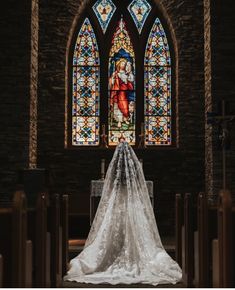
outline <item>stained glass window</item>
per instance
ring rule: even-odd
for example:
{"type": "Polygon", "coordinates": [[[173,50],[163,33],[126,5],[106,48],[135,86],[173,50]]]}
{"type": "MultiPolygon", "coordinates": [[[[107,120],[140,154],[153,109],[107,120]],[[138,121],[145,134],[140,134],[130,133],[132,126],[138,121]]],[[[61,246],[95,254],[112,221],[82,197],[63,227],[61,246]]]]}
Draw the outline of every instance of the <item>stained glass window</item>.
{"type": "Polygon", "coordinates": [[[122,17],[113,36],[109,62],[109,134],[109,145],[116,145],[119,141],[119,137],[124,137],[126,141],[133,145],[135,144],[135,119],[136,115],[135,108],[135,57],[133,47],[124,21],[122,17]]]}
{"type": "Polygon", "coordinates": [[[102,29],[104,33],[105,33],[111,19],[116,9],[116,7],[112,1],[110,0],[99,0],[94,4],[93,8],[93,12],[94,11],[98,19],[102,29]]]}
{"type": "Polygon", "coordinates": [[[87,7],[87,12],[92,18],[86,17],[79,30],[72,56],[72,69],[70,73],[72,80],[71,98],[72,110],[71,130],[69,142],[72,146],[99,146],[104,147],[107,141],[108,146],[116,146],[122,137],[131,145],[142,147],[144,142],[147,147],[168,146],[174,144],[172,137],[172,93],[172,68],[170,51],[166,34],[159,18],[153,15],[153,1],[145,0],[120,1],[123,3],[117,6],[118,0],[93,0],[91,6],[87,7]],[[100,78],[100,64],[104,75],[100,78]],[[134,24],[138,29],[129,30],[134,24]],[[153,20],[152,27],[146,24],[153,20]],[[99,48],[102,53],[102,60],[99,55],[99,48]],[[142,47],[143,39],[148,40],[142,47]],[[100,135],[100,125],[103,129],[100,135]],[[103,33],[96,33],[102,29],[103,33]],[[102,102],[99,101],[102,94],[102,102]],[[145,139],[141,139],[144,133],[145,139]],[[98,24],[97,28],[93,22],[98,24]]]}
{"type": "Polygon", "coordinates": [[[159,19],[157,18],[150,33],[147,44],[145,54],[145,129],[146,139],[145,141],[146,145],[171,145],[172,141],[171,130],[171,61],[168,43],[164,30],[159,19]]]}
{"type": "Polygon", "coordinates": [[[78,34],[73,57],[73,87],[72,110],[72,145],[76,146],[97,145],[99,144],[99,69],[99,53],[96,38],[92,27],[90,21],[86,18],[78,34]]]}
{"type": "Polygon", "coordinates": [[[151,7],[149,3],[145,0],[133,0],[128,7],[128,9],[132,17],[139,32],[140,34],[147,18],[151,10],[151,7]]]}

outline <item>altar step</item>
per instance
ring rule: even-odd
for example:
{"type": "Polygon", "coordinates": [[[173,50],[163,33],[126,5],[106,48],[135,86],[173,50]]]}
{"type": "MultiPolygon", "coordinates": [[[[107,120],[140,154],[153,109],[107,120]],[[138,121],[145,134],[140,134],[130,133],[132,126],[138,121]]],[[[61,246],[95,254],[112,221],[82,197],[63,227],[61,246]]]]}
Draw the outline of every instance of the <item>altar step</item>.
{"type": "MultiPolygon", "coordinates": [[[[74,240],[69,240],[69,260],[70,260],[75,257],[82,251],[86,240],[84,239],[72,239],[74,240]]],[[[175,238],[173,237],[163,237],[162,240],[163,245],[168,254],[174,259],[175,259],[175,238]]]]}

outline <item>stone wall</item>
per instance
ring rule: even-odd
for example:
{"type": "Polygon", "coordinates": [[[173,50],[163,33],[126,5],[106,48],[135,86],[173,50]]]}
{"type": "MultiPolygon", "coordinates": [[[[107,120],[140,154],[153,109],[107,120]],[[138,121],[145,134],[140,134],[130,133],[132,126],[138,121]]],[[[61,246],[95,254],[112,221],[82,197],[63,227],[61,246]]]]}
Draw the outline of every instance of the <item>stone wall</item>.
{"type": "MultiPolygon", "coordinates": [[[[138,156],[144,158],[144,168],[146,179],[153,180],[155,187],[155,211],[160,231],[163,235],[169,235],[174,233],[174,210],[175,192],[189,192],[196,193],[204,189],[205,182],[204,161],[205,157],[204,122],[205,118],[204,107],[204,38],[203,15],[203,1],[185,0],[165,0],[160,2],[156,1],[159,8],[169,26],[169,30],[174,37],[173,41],[176,49],[176,64],[178,68],[178,75],[176,88],[178,147],[179,148],[137,151],[138,156]]],[[[70,212],[82,215],[89,216],[89,202],[90,180],[100,178],[100,159],[105,157],[108,165],[114,150],[77,150],[65,149],[65,114],[66,92],[66,57],[68,41],[73,31],[74,25],[82,12],[85,1],[71,0],[62,1],[54,0],[40,0],[39,11],[39,79],[38,102],[38,166],[47,168],[52,171],[54,179],[54,191],[70,193],[70,212]]]]}
{"type": "MultiPolygon", "coordinates": [[[[235,55],[235,37],[233,32],[235,28],[234,17],[235,8],[234,10],[233,0],[224,1],[220,0],[205,0],[205,29],[208,33],[206,34],[205,41],[206,74],[206,110],[222,113],[220,103],[223,98],[229,105],[226,109],[226,113],[235,115],[235,103],[234,99],[235,85],[234,79],[235,71],[234,59],[235,55]]],[[[209,193],[212,197],[214,201],[223,186],[222,169],[222,152],[218,145],[218,134],[219,136],[218,126],[214,126],[211,130],[211,126],[207,126],[207,140],[210,140],[206,147],[211,153],[206,156],[212,157],[207,159],[206,166],[211,173],[207,180],[207,184],[210,188],[209,193]]],[[[235,123],[231,124],[231,138],[232,142],[230,148],[227,152],[227,186],[233,193],[233,197],[235,200],[235,129],[234,131],[235,123]]]]}
{"type": "Polygon", "coordinates": [[[0,202],[7,202],[12,194],[17,177],[16,173],[18,169],[28,166],[28,160],[29,150],[28,146],[29,140],[29,108],[30,86],[30,71],[31,15],[31,0],[9,0],[7,1],[2,1],[0,11],[1,26],[0,31],[0,61],[1,65],[0,74],[1,101],[0,110],[0,202]]]}
{"type": "MultiPolygon", "coordinates": [[[[20,0],[9,0],[1,4],[0,14],[1,18],[0,41],[1,78],[0,135],[0,201],[9,200],[17,178],[17,170],[30,166],[45,167],[51,171],[54,182],[54,191],[70,193],[70,213],[83,215],[82,221],[89,218],[89,193],[90,179],[100,178],[100,159],[107,158],[106,166],[112,157],[113,150],[75,150],[65,149],[66,75],[66,58],[69,47],[69,43],[84,8],[89,1],[69,0],[39,0],[20,0]],[[38,17],[40,21],[38,32],[38,17]]],[[[235,55],[234,15],[233,0],[224,1],[220,0],[155,0],[156,4],[168,27],[175,50],[175,69],[177,73],[175,88],[177,119],[177,148],[152,150],[136,150],[137,155],[144,160],[144,169],[146,178],[154,181],[155,189],[155,211],[161,234],[167,235],[173,234],[174,224],[174,197],[176,192],[196,192],[204,190],[215,199],[222,186],[222,166],[221,151],[218,147],[218,130],[205,124],[205,112],[217,110],[218,103],[222,98],[230,102],[228,113],[235,113],[234,91],[235,85],[233,78],[235,71],[234,59],[235,55]]],[[[232,145],[227,154],[227,185],[235,194],[235,133],[234,124],[231,133],[232,145]]]]}

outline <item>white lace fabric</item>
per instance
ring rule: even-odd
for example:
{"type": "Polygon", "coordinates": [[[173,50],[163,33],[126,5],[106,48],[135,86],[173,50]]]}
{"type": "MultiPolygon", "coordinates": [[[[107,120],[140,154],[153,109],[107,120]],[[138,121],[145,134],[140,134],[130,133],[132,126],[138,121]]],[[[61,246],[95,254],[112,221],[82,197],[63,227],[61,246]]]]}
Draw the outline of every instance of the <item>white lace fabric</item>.
{"type": "Polygon", "coordinates": [[[133,150],[126,142],[121,142],[117,147],[107,172],[100,202],[83,251],[76,257],[70,261],[70,269],[64,279],[66,281],[75,281],[81,283],[102,284],[107,283],[115,285],[118,284],[134,284],[139,283],[156,285],[161,284],[174,284],[180,281],[182,277],[182,272],[178,264],[167,254],[162,245],[147,188],[142,167],[133,150]]]}

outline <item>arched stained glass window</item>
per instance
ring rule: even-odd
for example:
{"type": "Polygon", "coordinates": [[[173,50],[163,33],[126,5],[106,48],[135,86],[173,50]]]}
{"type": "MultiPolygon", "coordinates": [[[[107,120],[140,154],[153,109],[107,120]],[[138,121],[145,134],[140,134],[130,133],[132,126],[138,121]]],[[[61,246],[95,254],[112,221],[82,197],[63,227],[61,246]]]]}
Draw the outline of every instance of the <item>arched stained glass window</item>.
{"type": "Polygon", "coordinates": [[[113,36],[112,44],[109,61],[109,141],[109,145],[116,145],[119,141],[120,137],[124,137],[128,143],[134,145],[135,143],[135,59],[133,47],[124,21],[123,21],[122,17],[113,36]]]}
{"type": "Polygon", "coordinates": [[[72,69],[69,73],[69,77],[72,95],[68,102],[72,113],[69,117],[69,129],[71,128],[68,141],[68,145],[75,146],[92,147],[99,146],[103,148],[116,146],[122,137],[131,145],[141,148],[175,145],[175,141],[172,137],[175,124],[172,115],[175,109],[172,105],[172,66],[169,46],[166,34],[159,18],[157,8],[152,0],[128,0],[124,1],[114,0],[98,0],[90,2],[84,11],[83,19],[76,35],[76,42],[71,55],[72,69]]]}
{"type": "Polygon", "coordinates": [[[144,65],[145,63],[145,131],[146,137],[145,141],[146,145],[171,145],[172,141],[171,138],[171,62],[169,48],[167,38],[159,19],[157,18],[150,33],[146,48],[144,65]]]}
{"type": "Polygon", "coordinates": [[[92,27],[88,18],[86,18],[78,34],[73,57],[73,87],[72,110],[72,145],[78,146],[79,145],[99,145],[99,67],[100,65],[98,47],[95,35],[92,27]]]}

